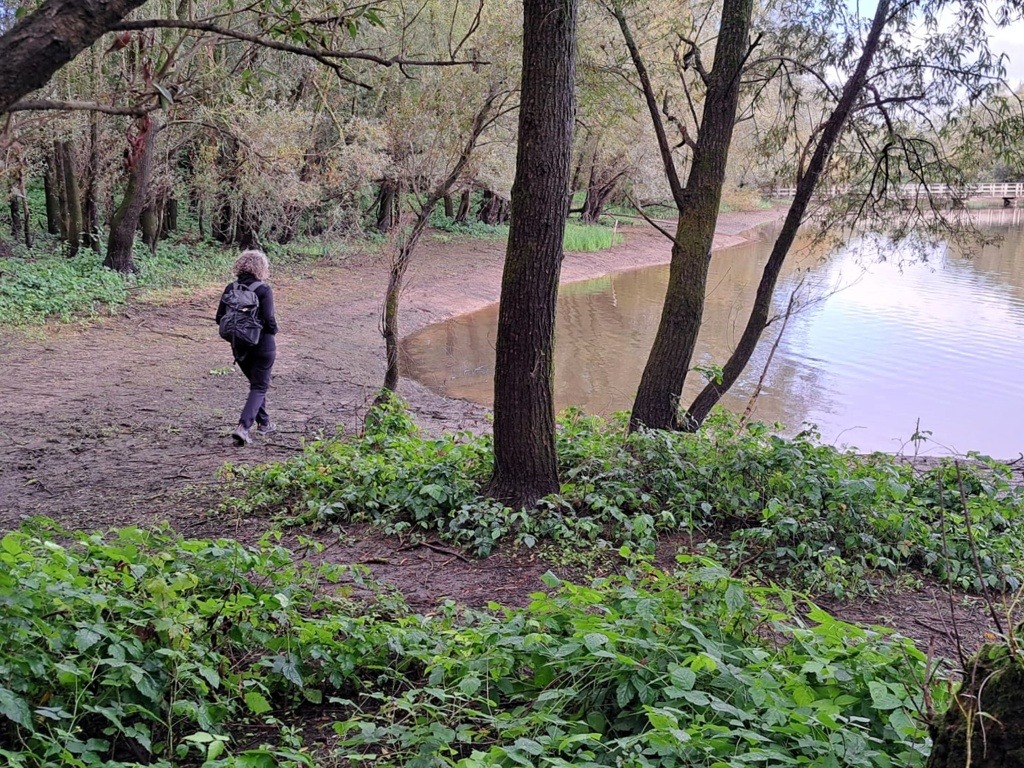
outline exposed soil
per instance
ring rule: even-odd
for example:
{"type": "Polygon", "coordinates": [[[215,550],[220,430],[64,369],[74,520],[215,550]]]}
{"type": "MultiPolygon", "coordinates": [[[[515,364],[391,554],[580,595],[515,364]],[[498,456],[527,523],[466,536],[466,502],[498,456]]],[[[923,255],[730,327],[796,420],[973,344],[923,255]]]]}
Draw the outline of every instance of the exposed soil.
{"type": "MultiPolygon", "coordinates": [[[[49,325],[34,334],[11,333],[0,342],[0,356],[7,381],[0,432],[0,530],[12,528],[31,515],[47,515],[70,529],[90,530],[130,524],[150,525],[165,522],[187,536],[231,536],[251,541],[270,525],[269,520],[228,520],[214,511],[226,490],[217,473],[225,463],[250,463],[287,458],[318,432],[356,431],[383,376],[383,345],[377,325],[387,272],[379,257],[368,254],[272,276],[281,329],[269,407],[279,431],[243,451],[233,447],[229,435],[245,397],[245,384],[212,320],[220,285],[163,304],[135,303],[119,315],[80,326],[49,325]]],[[[426,610],[446,597],[479,606],[489,601],[521,605],[540,585],[539,576],[552,567],[534,554],[498,554],[480,562],[466,559],[442,546],[404,549],[401,542],[355,527],[340,540],[334,536],[325,555],[337,562],[365,562],[378,578],[399,588],[414,607],[426,610]]],[[[403,333],[498,301],[504,243],[460,240],[424,242],[412,268],[402,306],[403,333]]],[[[935,586],[921,591],[888,596],[883,602],[828,606],[849,620],[890,623],[948,658],[955,658],[949,599],[935,586]]],[[[668,261],[670,244],[660,233],[638,227],[627,229],[625,244],[601,253],[567,255],[561,271],[566,282],[668,261]]],[[[485,427],[486,410],[472,403],[444,398],[409,380],[399,386],[420,424],[429,431],[485,427]]],[[[975,647],[990,624],[980,602],[957,596],[953,610],[966,645],[975,647]]],[[[778,215],[771,211],[727,214],[720,217],[716,248],[743,242],[745,231],[778,215]]]]}

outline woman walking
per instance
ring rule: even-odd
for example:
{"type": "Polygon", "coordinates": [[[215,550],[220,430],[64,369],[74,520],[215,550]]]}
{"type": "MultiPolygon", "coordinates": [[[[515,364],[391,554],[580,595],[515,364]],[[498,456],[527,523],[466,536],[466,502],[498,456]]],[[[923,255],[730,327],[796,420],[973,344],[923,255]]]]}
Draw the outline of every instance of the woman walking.
{"type": "Polygon", "coordinates": [[[275,430],[266,408],[266,396],[271,380],[271,372],[276,356],[276,345],[275,336],[279,328],[275,317],[273,293],[269,285],[264,282],[269,276],[269,263],[265,254],[257,250],[246,250],[235,260],[234,269],[237,280],[227,285],[221,297],[216,316],[218,324],[232,311],[233,299],[240,291],[252,292],[258,300],[255,317],[260,328],[259,339],[256,344],[242,348],[233,342],[233,350],[236,361],[250,384],[250,389],[237,426],[231,434],[234,443],[240,447],[251,443],[250,431],[255,423],[257,433],[268,434],[275,430]]]}

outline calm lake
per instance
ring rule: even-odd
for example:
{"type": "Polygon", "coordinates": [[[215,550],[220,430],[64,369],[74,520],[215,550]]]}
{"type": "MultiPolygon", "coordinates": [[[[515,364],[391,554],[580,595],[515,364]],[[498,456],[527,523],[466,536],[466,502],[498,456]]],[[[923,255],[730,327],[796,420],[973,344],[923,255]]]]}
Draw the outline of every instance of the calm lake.
{"type": "MultiPolygon", "coordinates": [[[[783,313],[794,290],[799,308],[790,318],[769,366],[765,365],[782,323],[772,324],[740,382],[723,402],[726,407],[742,413],[763,374],[763,387],[754,409],[754,419],[785,424],[790,434],[815,424],[826,442],[871,450],[914,452],[909,438],[918,431],[930,433],[918,452],[928,454],[979,452],[1000,458],[1013,458],[1024,450],[1024,210],[982,211],[988,229],[1003,236],[1002,243],[959,251],[947,246],[919,251],[897,249],[883,240],[864,236],[828,254],[803,249],[793,254],[776,295],[776,312],[783,313]]],[[[559,410],[572,404],[599,415],[629,408],[658,323],[668,267],[654,267],[563,286],[557,307],[555,400],[559,410]]],[[[436,391],[489,405],[491,400],[497,306],[424,329],[403,341],[403,370],[436,391]]],[[[723,363],[740,334],[772,240],[765,239],[714,253],[703,327],[694,365],[723,363]]],[[[688,403],[704,383],[692,373],[683,400],[688,403]]]]}

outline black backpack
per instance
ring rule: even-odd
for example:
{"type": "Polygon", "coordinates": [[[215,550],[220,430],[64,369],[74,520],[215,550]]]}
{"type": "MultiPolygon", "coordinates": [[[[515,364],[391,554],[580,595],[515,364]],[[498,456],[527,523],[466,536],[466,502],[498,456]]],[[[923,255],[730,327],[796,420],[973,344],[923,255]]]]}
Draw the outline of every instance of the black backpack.
{"type": "Polygon", "coordinates": [[[236,360],[242,359],[248,351],[259,343],[262,330],[262,323],[259,317],[259,299],[255,290],[264,283],[257,281],[248,286],[236,281],[229,286],[222,297],[226,310],[219,323],[220,336],[231,343],[233,353],[236,360]]]}

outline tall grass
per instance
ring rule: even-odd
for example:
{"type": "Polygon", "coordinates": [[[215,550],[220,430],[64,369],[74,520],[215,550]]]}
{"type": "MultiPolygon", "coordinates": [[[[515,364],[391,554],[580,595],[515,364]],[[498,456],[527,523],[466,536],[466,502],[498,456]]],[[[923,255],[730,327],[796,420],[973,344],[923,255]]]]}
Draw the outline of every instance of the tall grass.
{"type": "Polygon", "coordinates": [[[570,252],[594,252],[610,248],[622,242],[622,236],[612,229],[599,225],[587,225],[569,221],[566,226],[564,241],[564,250],[570,252]]]}

